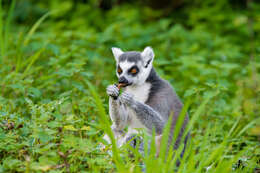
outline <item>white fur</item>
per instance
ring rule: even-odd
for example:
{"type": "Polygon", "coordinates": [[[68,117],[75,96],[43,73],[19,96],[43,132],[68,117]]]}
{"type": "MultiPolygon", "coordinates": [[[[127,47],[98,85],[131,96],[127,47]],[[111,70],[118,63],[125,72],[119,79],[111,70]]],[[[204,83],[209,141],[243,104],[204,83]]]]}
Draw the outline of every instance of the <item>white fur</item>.
{"type": "Polygon", "coordinates": [[[124,62],[120,62],[119,65],[123,71],[120,75],[121,76],[127,76],[127,73],[128,69],[132,67],[135,63],[134,62],[122,61],[124,62]]]}
{"type": "Polygon", "coordinates": [[[151,65],[154,58],[154,53],[152,48],[148,46],[148,47],[145,48],[141,54],[142,57],[145,63],[146,61],[146,63],[150,60],[151,60],[151,64],[150,62],[151,65]]]}
{"type": "Polygon", "coordinates": [[[129,124],[128,124],[130,129],[140,128],[145,129],[146,129],[146,128],[137,117],[137,116],[133,110],[132,109],[128,109],[128,112],[127,110],[129,117],[129,124]]]}
{"type": "MultiPolygon", "coordinates": [[[[146,82],[142,85],[136,86],[130,86],[126,87],[125,92],[129,93],[133,95],[133,99],[142,103],[145,103],[147,100],[148,99],[151,86],[151,84],[146,82]]],[[[128,109],[127,112],[128,112],[129,120],[129,127],[132,128],[145,128],[144,126],[139,120],[136,116],[134,112],[130,109],[128,109]]]]}
{"type": "Polygon", "coordinates": [[[146,68],[143,67],[141,68],[136,80],[136,84],[141,86],[144,85],[145,82],[149,75],[152,68],[152,64],[151,64],[146,68]]]}
{"type": "Polygon", "coordinates": [[[142,85],[134,85],[126,87],[125,92],[129,93],[133,95],[134,100],[138,101],[142,103],[145,103],[147,100],[148,99],[151,86],[151,84],[146,82],[142,85]]]}
{"type": "Polygon", "coordinates": [[[116,60],[117,62],[119,57],[119,56],[123,54],[124,53],[120,48],[112,47],[112,52],[116,60]]]}
{"type": "Polygon", "coordinates": [[[139,75],[137,77],[137,82],[135,82],[139,85],[141,85],[145,82],[149,75],[152,68],[152,65],[154,57],[154,53],[151,47],[146,47],[142,53],[141,54],[142,60],[143,58],[143,63],[144,63],[142,68],[139,70],[141,70],[139,75]],[[144,66],[149,62],[148,66],[145,68],[144,66]]]}

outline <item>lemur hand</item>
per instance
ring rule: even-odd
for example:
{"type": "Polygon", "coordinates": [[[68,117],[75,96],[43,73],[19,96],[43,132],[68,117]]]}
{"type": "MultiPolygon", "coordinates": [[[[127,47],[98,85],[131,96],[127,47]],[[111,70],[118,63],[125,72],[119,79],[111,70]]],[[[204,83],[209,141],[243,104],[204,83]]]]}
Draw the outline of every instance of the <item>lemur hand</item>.
{"type": "Polygon", "coordinates": [[[114,84],[113,85],[109,85],[106,90],[108,95],[114,98],[115,100],[119,95],[119,91],[118,87],[114,84]]]}
{"type": "Polygon", "coordinates": [[[126,103],[124,104],[131,106],[129,105],[133,105],[134,102],[133,95],[129,93],[123,92],[125,93],[122,93],[121,97],[120,95],[120,100],[122,103],[126,103]]]}

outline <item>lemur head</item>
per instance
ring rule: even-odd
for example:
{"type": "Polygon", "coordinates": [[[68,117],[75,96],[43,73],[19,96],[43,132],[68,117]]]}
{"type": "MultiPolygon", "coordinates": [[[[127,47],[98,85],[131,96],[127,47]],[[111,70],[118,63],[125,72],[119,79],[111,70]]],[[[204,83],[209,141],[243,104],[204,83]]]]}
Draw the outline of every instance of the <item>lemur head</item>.
{"type": "Polygon", "coordinates": [[[152,68],[152,64],[154,57],[154,53],[151,47],[146,47],[143,51],[143,52],[132,51],[124,52],[119,48],[112,47],[112,51],[116,61],[117,69],[116,73],[118,78],[118,82],[121,83],[128,85],[141,85],[145,82],[149,75],[152,68]]]}

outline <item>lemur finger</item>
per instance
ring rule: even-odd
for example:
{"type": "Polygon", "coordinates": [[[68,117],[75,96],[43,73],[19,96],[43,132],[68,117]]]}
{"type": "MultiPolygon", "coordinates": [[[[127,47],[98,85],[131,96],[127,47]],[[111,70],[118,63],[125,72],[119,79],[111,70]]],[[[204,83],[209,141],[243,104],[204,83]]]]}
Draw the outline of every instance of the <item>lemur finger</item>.
{"type": "Polygon", "coordinates": [[[111,90],[113,91],[109,90],[107,92],[108,95],[113,96],[118,96],[119,94],[119,92],[115,91],[111,90]]]}
{"type": "Polygon", "coordinates": [[[117,87],[115,85],[111,85],[107,87],[107,94],[111,96],[118,96],[119,95],[119,91],[117,87]]]}
{"type": "Polygon", "coordinates": [[[116,88],[112,88],[111,91],[112,92],[117,95],[119,95],[119,90],[116,88]]]}
{"type": "Polygon", "coordinates": [[[107,88],[107,92],[112,93],[119,93],[119,90],[118,90],[114,88],[107,88]]]}
{"type": "Polygon", "coordinates": [[[128,93],[122,93],[121,98],[121,100],[123,103],[130,104],[133,102],[133,95],[132,95],[128,93]]]}
{"type": "Polygon", "coordinates": [[[107,90],[120,92],[119,91],[119,90],[116,85],[110,85],[107,87],[107,90]]]}

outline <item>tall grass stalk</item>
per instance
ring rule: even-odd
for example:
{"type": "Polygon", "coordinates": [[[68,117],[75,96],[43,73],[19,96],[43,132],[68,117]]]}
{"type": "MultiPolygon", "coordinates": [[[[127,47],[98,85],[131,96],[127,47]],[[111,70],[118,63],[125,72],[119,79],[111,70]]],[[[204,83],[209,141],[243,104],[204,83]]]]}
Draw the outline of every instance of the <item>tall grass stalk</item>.
{"type": "Polygon", "coordinates": [[[99,112],[100,118],[100,122],[102,125],[104,131],[109,137],[111,141],[112,146],[113,158],[114,161],[118,169],[118,171],[123,172],[124,170],[124,165],[118,151],[116,143],[112,130],[111,130],[109,121],[101,100],[93,85],[88,81],[84,81],[84,84],[89,87],[90,92],[92,95],[94,99],[97,106],[97,108],[99,112]]]}
{"type": "Polygon", "coordinates": [[[31,28],[28,33],[24,36],[23,33],[21,33],[19,38],[16,51],[17,53],[16,58],[17,56],[16,65],[16,72],[20,72],[19,71],[23,66],[28,65],[23,74],[24,77],[28,71],[33,64],[40,56],[44,49],[45,48],[40,49],[40,50],[30,57],[29,56],[28,60],[24,62],[26,63],[22,63],[21,49],[24,46],[28,45],[29,41],[30,43],[31,38],[37,29],[40,25],[48,16],[52,14],[53,13],[49,12],[45,14],[40,18],[39,18],[36,22],[31,28]]]}
{"type": "Polygon", "coordinates": [[[37,59],[40,58],[41,53],[46,49],[44,48],[43,48],[39,50],[34,54],[30,57],[28,59],[28,63],[25,65],[27,66],[23,73],[22,78],[23,78],[27,75],[30,70],[30,69],[37,59]]]}
{"type": "Polygon", "coordinates": [[[0,50],[1,54],[0,59],[0,64],[2,63],[3,59],[7,52],[9,48],[10,32],[10,26],[14,10],[15,4],[16,4],[16,0],[12,0],[11,5],[8,11],[8,13],[6,17],[6,20],[4,20],[4,12],[2,4],[2,0],[0,0],[0,50]]]}
{"type": "MultiPolygon", "coordinates": [[[[187,150],[192,149],[194,149],[192,145],[192,139],[189,139],[187,146],[188,144],[188,146],[184,155],[183,158],[179,158],[182,151],[184,146],[183,147],[184,140],[185,138],[192,129],[192,128],[199,118],[202,113],[205,109],[205,107],[212,97],[216,96],[217,94],[217,92],[210,95],[208,95],[208,96],[197,109],[197,110],[192,116],[188,124],[185,129],[183,136],[181,137],[180,144],[182,144],[178,147],[177,151],[173,151],[175,156],[174,159],[170,158],[168,158],[171,166],[170,165],[169,170],[178,170],[178,172],[182,172],[185,167],[186,163],[186,159],[188,156],[187,150]],[[178,160],[179,159],[181,164],[180,164],[179,168],[176,167],[176,163],[178,160]]],[[[174,137],[171,145],[173,145],[177,138],[179,133],[184,119],[187,112],[188,108],[191,103],[191,101],[192,100],[188,99],[181,112],[176,124],[176,126],[174,130],[174,137]]]]}
{"type": "Polygon", "coordinates": [[[32,27],[28,33],[25,37],[24,42],[25,47],[29,42],[32,36],[43,21],[51,14],[53,13],[51,12],[49,12],[45,14],[39,19],[38,20],[32,27]]]}
{"type": "Polygon", "coordinates": [[[2,0],[0,0],[0,52],[1,50],[0,54],[1,52],[0,56],[1,54],[0,59],[0,65],[2,61],[2,59],[5,53],[4,46],[4,37],[3,33],[4,35],[3,24],[3,11],[2,4],[2,0]]]}
{"type": "Polygon", "coordinates": [[[8,13],[5,25],[4,42],[5,42],[4,45],[4,49],[6,52],[9,48],[10,32],[10,25],[12,20],[14,9],[16,2],[16,0],[12,0],[10,8],[8,12],[8,13]]]}

